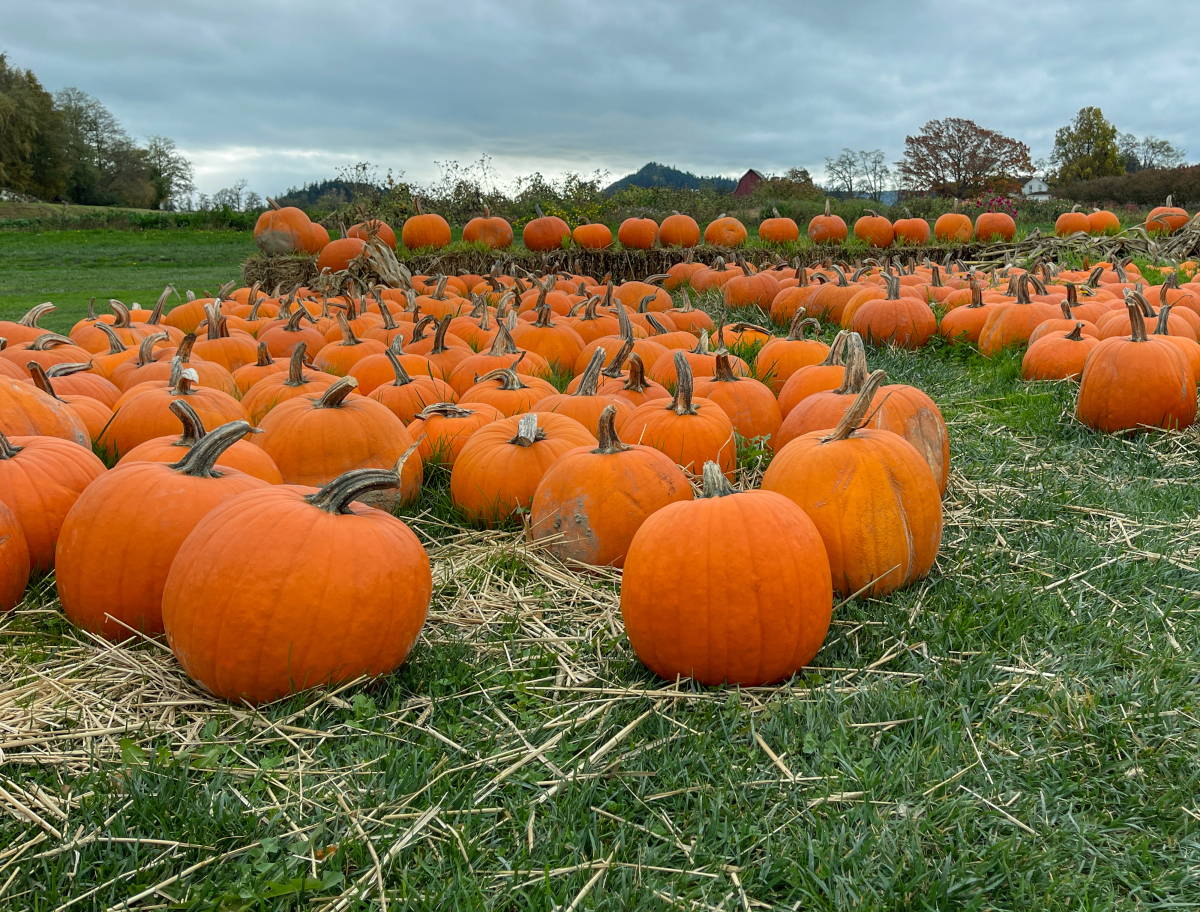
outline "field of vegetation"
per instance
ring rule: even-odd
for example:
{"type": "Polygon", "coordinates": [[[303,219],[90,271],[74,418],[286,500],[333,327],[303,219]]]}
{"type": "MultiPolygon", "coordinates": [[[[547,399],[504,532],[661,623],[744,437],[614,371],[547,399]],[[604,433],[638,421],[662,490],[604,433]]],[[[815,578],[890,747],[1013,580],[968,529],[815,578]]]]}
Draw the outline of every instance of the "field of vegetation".
{"type": "MultiPolygon", "coordinates": [[[[256,707],[221,702],[189,680],[161,639],[114,644],[76,629],[62,616],[52,575],[36,583],[18,608],[0,618],[0,908],[38,909],[706,909],[1195,908],[1200,890],[1200,636],[1200,431],[1098,435],[1074,418],[1076,384],[1023,382],[1020,351],[989,357],[936,339],[921,350],[872,349],[868,362],[935,399],[950,429],[951,465],[941,552],[929,578],[883,599],[835,600],[832,629],[811,667],[778,687],[709,687],[658,680],[635,657],[620,621],[618,572],[568,569],[511,523],[493,533],[466,529],[450,503],[448,472],[429,471],[420,501],[400,514],[429,550],[435,583],[430,614],[412,657],[397,673],[256,707]]],[[[89,296],[152,305],[166,282],[199,292],[236,278],[254,242],[246,232],[0,232],[0,320],[49,299],[60,308],[42,324],[63,333],[84,314],[89,296]]],[[[738,487],[757,487],[771,454],[750,445],[739,449],[738,487]]],[[[721,317],[722,295],[709,292],[695,303],[721,317]]]]}

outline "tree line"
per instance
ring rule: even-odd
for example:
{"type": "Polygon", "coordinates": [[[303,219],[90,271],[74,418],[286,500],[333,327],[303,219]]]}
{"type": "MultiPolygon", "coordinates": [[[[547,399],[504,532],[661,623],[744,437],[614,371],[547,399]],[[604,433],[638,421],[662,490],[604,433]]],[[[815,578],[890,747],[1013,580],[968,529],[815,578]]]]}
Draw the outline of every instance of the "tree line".
{"type": "Polygon", "coordinates": [[[31,70],[12,67],[6,54],[0,52],[0,186],[17,195],[84,205],[142,208],[174,208],[186,203],[194,189],[192,166],[167,136],[150,136],[140,145],[98,100],[76,88],[65,88],[53,94],[44,88],[31,70]]]}

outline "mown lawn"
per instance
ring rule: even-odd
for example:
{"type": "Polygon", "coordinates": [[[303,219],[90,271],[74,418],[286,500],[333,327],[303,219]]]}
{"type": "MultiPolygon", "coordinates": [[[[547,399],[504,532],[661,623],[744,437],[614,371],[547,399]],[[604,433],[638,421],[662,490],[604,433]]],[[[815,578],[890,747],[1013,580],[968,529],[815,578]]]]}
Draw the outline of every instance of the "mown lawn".
{"type": "Polygon", "coordinates": [[[1099,437],[1075,423],[1069,384],[1024,385],[1017,354],[989,361],[970,351],[933,346],[918,353],[874,351],[870,365],[924,389],[940,404],[951,430],[952,464],[942,555],[927,581],[883,600],[842,604],[815,666],[779,688],[707,689],[657,680],[636,662],[621,628],[616,574],[576,575],[524,545],[520,530],[487,534],[462,531],[446,507],[446,477],[435,475],[409,520],[425,539],[434,563],[435,601],[412,660],[395,675],[254,710],[216,702],[188,683],[161,642],[114,648],[79,635],[59,615],[49,579],[0,625],[0,908],[369,909],[396,909],[1179,909],[1200,906],[1200,489],[1200,433],[1099,437]]]}

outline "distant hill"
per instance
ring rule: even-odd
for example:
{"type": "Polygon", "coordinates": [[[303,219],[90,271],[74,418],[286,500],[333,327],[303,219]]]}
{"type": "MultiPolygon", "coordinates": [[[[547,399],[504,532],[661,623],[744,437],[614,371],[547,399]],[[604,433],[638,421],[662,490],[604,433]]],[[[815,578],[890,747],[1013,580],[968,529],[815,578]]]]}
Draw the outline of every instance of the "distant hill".
{"type": "Polygon", "coordinates": [[[327,179],[317,182],[312,182],[301,188],[290,188],[275,200],[282,206],[293,206],[304,209],[333,209],[353,199],[355,185],[351,182],[340,179],[327,179]]]}
{"type": "Polygon", "coordinates": [[[632,186],[647,188],[656,187],[665,187],[673,189],[692,189],[697,190],[703,187],[710,187],[720,192],[731,192],[737,187],[737,180],[723,177],[703,177],[652,161],[636,172],[614,182],[605,189],[610,193],[632,186]]]}

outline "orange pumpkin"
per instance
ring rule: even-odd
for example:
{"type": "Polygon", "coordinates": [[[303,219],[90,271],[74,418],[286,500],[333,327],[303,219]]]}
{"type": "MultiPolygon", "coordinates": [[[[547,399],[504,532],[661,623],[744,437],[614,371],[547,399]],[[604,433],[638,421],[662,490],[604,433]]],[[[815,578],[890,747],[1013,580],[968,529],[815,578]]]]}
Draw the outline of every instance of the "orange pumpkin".
{"type": "Polygon", "coordinates": [[[434,463],[451,468],[471,435],[480,428],[506,416],[495,407],[484,403],[470,403],[465,407],[446,402],[438,402],[428,406],[417,414],[408,428],[410,435],[418,441],[418,454],[426,465],[434,463]]]}
{"type": "Polygon", "coordinates": [[[304,395],[318,395],[336,382],[337,378],[322,372],[305,370],[304,358],[306,351],[305,343],[301,342],[293,349],[289,359],[287,372],[268,376],[257,383],[243,396],[241,402],[252,424],[257,426],[270,411],[282,402],[304,395]]]}
{"type": "Polygon", "coordinates": [[[28,383],[0,375],[0,433],[12,436],[30,436],[37,435],[63,438],[90,449],[91,441],[84,421],[70,406],[50,396],[28,383]]]}
{"type": "Polygon", "coordinates": [[[816,244],[840,244],[847,239],[848,232],[846,223],[840,216],[831,214],[831,201],[826,198],[824,213],[816,216],[810,221],[807,231],[809,239],[816,244]]]}
{"type": "Polygon", "coordinates": [[[658,230],[658,238],[661,245],[668,247],[677,246],[691,249],[699,244],[701,237],[700,229],[695,219],[690,216],[676,212],[664,219],[658,230]]]}
{"type": "Polygon", "coordinates": [[[319,255],[317,263],[318,272],[328,270],[335,272],[341,272],[347,270],[353,260],[363,254],[366,248],[366,244],[362,239],[354,237],[347,237],[331,241],[323,247],[319,255]]]}
{"type": "Polygon", "coordinates": [[[562,249],[564,240],[569,239],[571,235],[570,227],[562,219],[555,216],[545,216],[539,204],[535,208],[537,217],[529,221],[523,228],[523,243],[527,249],[537,252],[543,252],[562,249]]]}
{"type": "Polygon", "coordinates": [[[747,232],[743,224],[736,218],[722,214],[706,226],[704,233],[704,243],[717,246],[737,248],[741,246],[747,238],[747,232]]]}
{"type": "Polygon", "coordinates": [[[114,406],[121,393],[118,387],[98,373],[93,371],[91,362],[83,363],[67,363],[52,365],[45,373],[54,381],[56,389],[64,393],[88,396],[102,402],[110,407],[114,406]]]}
{"type": "Polygon", "coordinates": [[[402,245],[410,250],[445,247],[451,243],[452,237],[450,226],[442,216],[434,213],[424,213],[419,200],[414,198],[414,206],[418,214],[408,218],[402,227],[401,238],[402,245]]]}
{"type": "Polygon", "coordinates": [[[597,391],[606,354],[604,348],[596,348],[585,371],[579,375],[575,389],[565,393],[554,393],[537,402],[539,412],[563,414],[575,419],[595,436],[598,435],[600,416],[609,407],[616,408],[617,429],[633,411],[633,406],[626,400],[610,394],[602,394],[597,391]]]}
{"type": "Polygon", "coordinates": [[[1146,231],[1153,235],[1159,234],[1170,235],[1186,224],[1189,219],[1186,210],[1173,206],[1172,196],[1168,196],[1164,206],[1152,208],[1146,220],[1146,231]]]}
{"type": "MultiPolygon", "coordinates": [[[[369,397],[383,404],[405,424],[409,425],[422,410],[435,403],[453,403],[459,398],[451,386],[439,377],[418,373],[414,376],[409,375],[403,362],[394,349],[390,348],[384,354],[393,371],[394,382],[389,384],[379,384],[368,393],[369,397]]],[[[402,356],[407,359],[418,356],[402,356]]],[[[359,391],[364,390],[360,384],[359,391]]]]}
{"type": "Polygon", "coordinates": [[[405,660],[423,625],[432,593],[430,562],[416,535],[398,518],[360,503],[402,483],[398,472],[368,469],[347,473],[318,490],[282,485],[244,493],[211,510],[179,548],[163,589],[162,616],[168,642],[186,672],[217,696],[235,702],[265,703],[314,685],[334,686],[360,677],[390,673],[405,660]],[[270,542],[320,541],[320,548],[262,547],[270,542]],[[247,554],[254,554],[254,573],[244,573],[247,554]]]}
{"type": "Polygon", "coordinates": [[[937,331],[937,321],[929,305],[920,299],[901,295],[899,280],[894,276],[888,274],[885,278],[888,291],[884,298],[866,301],[854,311],[851,327],[871,344],[890,344],[901,348],[912,349],[922,348],[937,331]]]}
{"type": "Polygon", "coordinates": [[[789,243],[799,240],[799,227],[793,219],[781,216],[776,208],[772,208],[772,217],[763,220],[759,225],[758,234],[760,239],[773,243],[789,243]]]}
{"type": "Polygon", "coordinates": [[[1013,240],[1016,230],[1014,219],[1006,213],[984,212],[977,217],[975,225],[975,239],[984,242],[991,242],[997,240],[1008,242],[1013,240]]]}
{"type": "Polygon", "coordinates": [[[370,220],[351,226],[347,232],[347,237],[360,239],[366,242],[371,238],[376,237],[394,251],[397,246],[397,238],[393,229],[383,221],[377,220],[370,220]]]}
{"type": "Polygon", "coordinates": [[[571,235],[575,244],[585,249],[600,250],[611,246],[613,239],[611,230],[602,223],[586,223],[575,228],[571,235]]]}
{"type": "Polygon", "coordinates": [[[459,399],[460,406],[478,402],[493,405],[507,417],[527,412],[542,400],[558,392],[554,386],[540,378],[520,374],[511,366],[490,371],[478,377],[476,383],[463,392],[459,399]]]}
{"type": "Polygon", "coordinates": [[[972,223],[969,217],[959,212],[959,199],[954,199],[953,204],[953,210],[939,216],[934,225],[934,236],[937,241],[945,243],[964,244],[969,242],[972,238],[974,231],[972,223]]]}
{"type": "Polygon", "coordinates": [[[1055,223],[1055,234],[1060,237],[1067,237],[1081,232],[1086,234],[1090,232],[1090,219],[1088,214],[1079,212],[1077,206],[1073,206],[1071,210],[1058,216],[1055,223]]]}
{"type": "Polygon", "coordinates": [[[1092,235],[1113,235],[1119,233],[1121,229],[1120,219],[1111,211],[1094,208],[1092,212],[1088,214],[1088,233],[1092,235]]]}
{"type": "Polygon", "coordinates": [[[261,251],[268,256],[283,255],[301,252],[313,252],[312,224],[306,213],[295,207],[281,207],[273,200],[268,198],[269,208],[258,217],[253,232],[255,242],[261,251]]]}
{"type": "Polygon", "coordinates": [[[241,493],[268,486],[266,482],[231,469],[215,469],[218,454],[252,428],[244,421],[236,421],[215,429],[185,453],[177,463],[134,462],[116,468],[97,479],[79,496],[63,524],[55,552],[55,582],[64,613],[76,625],[115,641],[124,640],[138,632],[153,636],[163,631],[161,608],[165,580],[180,546],[199,521],[217,505],[241,493]]]}
{"type": "Polygon", "coordinates": [[[856,237],[874,248],[882,248],[890,246],[894,239],[894,230],[891,222],[887,218],[867,209],[865,215],[856,220],[854,227],[854,233],[856,237]]]}
{"type": "Polygon", "coordinates": [[[28,366],[32,379],[33,385],[53,399],[70,407],[85,425],[90,440],[94,442],[113,416],[113,408],[98,400],[86,395],[59,393],[44,369],[36,362],[30,361],[28,366]]]}
{"type": "Polygon", "coordinates": [[[748,686],[769,684],[789,677],[811,662],[822,645],[831,621],[832,589],[827,553],[815,524],[788,499],[771,491],[734,492],[715,463],[703,466],[703,497],[670,504],[646,518],[630,544],[621,580],[621,612],[631,646],[645,666],[670,682],[684,676],[704,685],[733,684],[748,686]]]}
{"type": "Polygon", "coordinates": [[[1022,377],[1028,381],[1079,379],[1088,355],[1101,341],[1093,335],[1083,334],[1084,323],[1080,320],[1071,331],[1058,330],[1047,333],[1031,343],[1022,360],[1022,377]]]}
{"type": "Polygon", "coordinates": [[[20,524],[12,510],[0,500],[0,613],[12,610],[21,602],[30,576],[31,566],[28,544],[20,524]]]}
{"type": "Polygon", "coordinates": [[[498,216],[492,216],[488,207],[484,206],[484,217],[475,217],[468,221],[463,230],[462,237],[464,242],[474,244],[480,244],[489,249],[505,249],[512,245],[514,237],[512,228],[508,221],[498,216]]]}
{"type": "Polygon", "coordinates": [[[812,328],[816,333],[821,328],[818,320],[805,316],[803,310],[798,310],[793,317],[786,337],[773,339],[762,346],[754,362],[753,376],[767,386],[777,396],[786,382],[796,371],[805,366],[818,364],[828,355],[830,347],[816,338],[808,339],[804,338],[805,329],[812,328]]]}
{"type": "Polygon", "coordinates": [[[747,441],[762,441],[767,449],[774,450],[775,437],[782,421],[782,415],[775,397],[770,388],[756,379],[737,376],[731,367],[728,354],[718,350],[713,376],[699,379],[695,384],[695,395],[715,403],[725,412],[737,433],[747,441]]]}
{"type": "Polygon", "coordinates": [[[928,243],[930,236],[930,225],[924,218],[913,217],[909,210],[905,207],[906,218],[897,219],[893,226],[894,236],[897,243],[921,245],[928,243]]]}
{"type": "Polygon", "coordinates": [[[647,250],[652,248],[659,231],[659,226],[653,219],[632,217],[623,221],[618,229],[617,239],[622,246],[629,248],[647,250]]]}

